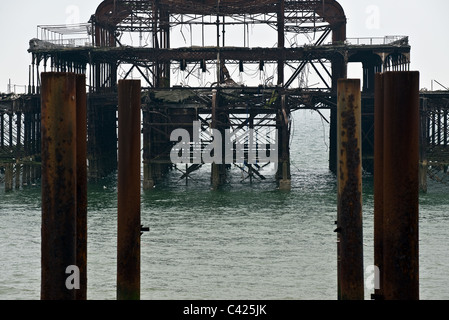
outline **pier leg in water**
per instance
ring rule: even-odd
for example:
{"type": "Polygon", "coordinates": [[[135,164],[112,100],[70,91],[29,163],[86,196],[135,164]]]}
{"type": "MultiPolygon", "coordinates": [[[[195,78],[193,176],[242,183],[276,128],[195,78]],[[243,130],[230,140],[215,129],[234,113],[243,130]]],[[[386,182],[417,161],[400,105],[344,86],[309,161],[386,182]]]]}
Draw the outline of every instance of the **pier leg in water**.
{"type": "MultiPolygon", "coordinates": [[[[384,270],[383,261],[383,221],[384,217],[383,206],[383,183],[384,161],[384,110],[384,97],[383,74],[378,72],[375,76],[375,140],[374,153],[375,157],[374,162],[374,234],[374,263],[378,271],[384,270]]],[[[375,281],[378,285],[372,297],[375,300],[382,300],[383,295],[382,286],[383,286],[380,274],[375,274],[375,281]]]]}
{"type": "Polygon", "coordinates": [[[144,109],[143,112],[143,172],[144,176],[143,179],[143,190],[151,190],[155,187],[155,182],[153,177],[154,165],[150,163],[151,153],[152,136],[151,131],[151,113],[144,109]]]}
{"type": "Polygon", "coordinates": [[[383,74],[384,88],[384,143],[383,202],[383,271],[381,270],[384,300],[419,300],[419,243],[418,232],[419,208],[419,72],[387,72],[383,74]]]}
{"type": "Polygon", "coordinates": [[[66,281],[68,277],[66,269],[76,264],[76,148],[76,78],[74,74],[68,73],[42,73],[41,115],[42,129],[42,221],[41,262],[41,300],[75,300],[75,290],[68,287],[66,281]]]}
{"type": "Polygon", "coordinates": [[[77,235],[76,256],[76,264],[79,269],[80,283],[80,287],[76,292],[76,300],[87,300],[87,106],[86,83],[85,75],[77,75],[76,82],[77,97],[76,104],[76,148],[77,170],[77,220],[76,231],[77,235]]]}
{"type": "MultiPolygon", "coordinates": [[[[222,144],[220,143],[215,146],[214,151],[214,155],[216,153],[220,153],[221,160],[219,163],[213,162],[211,165],[211,179],[212,189],[215,190],[222,186],[226,183],[226,166],[223,160],[224,154],[223,152],[219,152],[218,148],[222,148],[222,144]]],[[[211,125],[212,129],[217,130],[221,133],[220,129],[223,124],[221,122],[219,125],[218,112],[219,107],[218,102],[218,94],[217,90],[213,90],[212,99],[212,121],[211,125]]],[[[214,141],[218,138],[214,136],[214,141]]]]}
{"type": "Polygon", "coordinates": [[[427,191],[427,186],[428,164],[426,151],[427,149],[427,132],[428,134],[427,127],[427,98],[422,98],[422,107],[420,111],[420,155],[419,178],[420,190],[426,193],[427,191]]]}
{"type": "Polygon", "coordinates": [[[291,191],[291,184],[290,161],[290,157],[289,138],[290,140],[289,125],[288,114],[286,106],[286,96],[282,94],[281,101],[281,111],[278,117],[278,121],[280,122],[280,135],[279,162],[278,174],[279,178],[279,189],[283,191],[291,191]]]}
{"type": "Polygon", "coordinates": [[[141,222],[140,201],[141,197],[140,178],[140,149],[141,121],[140,117],[141,95],[141,87],[140,80],[120,80],[118,89],[119,107],[118,111],[119,125],[118,130],[119,134],[118,151],[118,219],[117,272],[117,300],[140,300],[140,242],[141,222]]]}
{"type": "Polygon", "coordinates": [[[5,166],[5,192],[9,192],[13,190],[13,164],[11,163],[7,163],[5,166]]]}
{"type": "Polygon", "coordinates": [[[338,83],[337,125],[338,131],[337,139],[338,187],[338,194],[337,231],[339,242],[338,252],[339,256],[338,269],[338,300],[364,300],[363,240],[362,215],[362,174],[361,151],[361,95],[359,79],[340,79],[338,83]]]}

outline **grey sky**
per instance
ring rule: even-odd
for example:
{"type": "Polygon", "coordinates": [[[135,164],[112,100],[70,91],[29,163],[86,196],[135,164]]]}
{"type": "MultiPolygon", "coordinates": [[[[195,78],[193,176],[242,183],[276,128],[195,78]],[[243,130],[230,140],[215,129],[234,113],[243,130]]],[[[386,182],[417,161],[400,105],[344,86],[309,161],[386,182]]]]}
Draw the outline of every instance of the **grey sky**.
{"type": "MultiPolygon", "coordinates": [[[[421,71],[421,87],[431,88],[431,80],[436,80],[445,86],[449,88],[449,68],[446,58],[449,52],[449,42],[446,33],[449,29],[449,19],[446,15],[449,11],[449,0],[429,0],[425,1],[411,0],[339,0],[345,10],[348,20],[347,37],[382,37],[388,35],[408,35],[412,46],[411,69],[421,71]]],[[[87,22],[101,0],[42,0],[38,1],[24,0],[7,1],[3,0],[0,6],[1,49],[0,54],[0,92],[6,92],[8,80],[17,85],[26,85],[28,81],[28,67],[31,61],[31,55],[27,52],[29,39],[36,37],[37,25],[63,24],[67,22],[73,22],[79,12],[79,22],[87,22]]],[[[434,84],[434,90],[442,89],[439,85],[434,84]]],[[[349,76],[358,76],[357,72],[350,72],[349,76]]]]}

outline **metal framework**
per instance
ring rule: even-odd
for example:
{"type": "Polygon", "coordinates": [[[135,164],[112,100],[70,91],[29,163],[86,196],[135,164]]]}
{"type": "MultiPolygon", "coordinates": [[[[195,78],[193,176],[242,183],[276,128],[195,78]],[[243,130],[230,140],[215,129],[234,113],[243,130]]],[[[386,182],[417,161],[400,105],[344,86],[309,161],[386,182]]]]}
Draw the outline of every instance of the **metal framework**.
{"type": "MultiPolygon", "coordinates": [[[[168,140],[174,128],[192,129],[192,121],[200,121],[204,125],[221,130],[230,129],[235,131],[234,142],[247,134],[251,127],[258,133],[276,127],[280,139],[278,180],[289,180],[289,120],[291,112],[301,108],[317,110],[331,109],[330,119],[324,119],[331,124],[330,168],[335,171],[336,97],[336,83],[339,78],[347,78],[347,64],[361,61],[363,69],[365,160],[370,161],[372,140],[374,73],[388,70],[407,70],[410,59],[410,47],[407,37],[398,37],[346,39],[346,17],[343,9],[336,0],[317,1],[303,0],[264,0],[254,1],[232,0],[105,0],[100,4],[88,23],[66,26],[38,26],[38,38],[31,39],[29,51],[32,55],[28,94],[40,94],[40,71],[54,71],[84,73],[88,75],[89,97],[89,170],[91,178],[102,177],[116,168],[116,127],[117,85],[118,79],[140,78],[144,89],[142,96],[145,177],[148,187],[157,182],[171,165],[166,153],[174,144],[168,140]]],[[[266,134],[261,134],[257,145],[266,145],[266,134]]],[[[249,167],[248,172],[260,178],[260,171],[249,167]]],[[[199,166],[190,166],[184,174],[190,172],[199,166]]],[[[219,168],[221,176],[225,176],[225,169],[219,168]]]]}
{"type": "Polygon", "coordinates": [[[435,91],[433,92],[422,92],[421,97],[421,167],[427,171],[427,176],[438,182],[449,184],[449,129],[448,125],[449,119],[449,91],[435,91]]]}

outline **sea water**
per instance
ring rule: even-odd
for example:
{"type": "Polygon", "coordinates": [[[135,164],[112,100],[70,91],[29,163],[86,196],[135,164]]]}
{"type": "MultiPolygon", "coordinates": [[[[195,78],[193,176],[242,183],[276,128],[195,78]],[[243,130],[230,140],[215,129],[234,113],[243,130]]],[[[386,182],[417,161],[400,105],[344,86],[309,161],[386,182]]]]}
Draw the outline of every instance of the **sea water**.
{"type": "MultiPolygon", "coordinates": [[[[334,232],[337,203],[336,177],[328,170],[329,125],[317,112],[302,110],[293,113],[291,155],[292,191],[286,192],[277,190],[273,175],[268,172],[264,182],[254,178],[252,184],[236,166],[229,172],[229,184],[217,192],[210,189],[210,169],[207,165],[192,175],[188,182],[179,179],[181,173],[176,170],[170,172],[162,185],[158,185],[154,190],[142,192],[141,205],[141,222],[151,230],[141,236],[141,299],[214,299],[337,300],[337,236],[334,232]]],[[[36,300],[40,298],[40,265],[41,191],[38,183],[6,194],[0,186],[0,299],[29,299],[36,300]]],[[[96,183],[90,183],[88,190],[88,282],[87,299],[109,300],[116,299],[117,213],[116,175],[112,175],[96,183]]],[[[428,194],[420,193],[420,299],[449,299],[449,229],[449,186],[430,181],[428,194]]],[[[364,267],[366,271],[365,298],[369,299],[372,292],[373,238],[373,176],[364,175],[363,184],[364,267]]]]}

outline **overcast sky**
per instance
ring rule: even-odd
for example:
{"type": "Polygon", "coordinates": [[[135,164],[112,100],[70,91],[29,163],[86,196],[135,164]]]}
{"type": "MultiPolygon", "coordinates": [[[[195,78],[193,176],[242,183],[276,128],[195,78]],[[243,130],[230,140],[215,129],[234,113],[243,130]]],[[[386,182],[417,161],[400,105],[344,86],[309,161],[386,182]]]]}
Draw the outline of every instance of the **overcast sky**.
{"type": "MultiPolygon", "coordinates": [[[[448,63],[449,43],[449,38],[447,34],[449,30],[449,0],[429,0],[425,1],[411,0],[340,0],[348,20],[347,37],[382,37],[388,35],[405,35],[409,36],[412,49],[411,62],[411,69],[421,71],[421,88],[425,87],[430,89],[432,80],[436,80],[445,86],[449,88],[449,67],[448,63]]],[[[31,61],[31,56],[27,51],[30,39],[37,36],[37,25],[63,24],[77,22],[87,22],[101,0],[18,0],[10,1],[2,0],[0,6],[0,30],[1,34],[0,69],[0,92],[6,92],[9,79],[15,85],[26,85],[28,81],[28,67],[31,61]]],[[[438,90],[443,88],[434,83],[434,89],[438,90]]]]}

